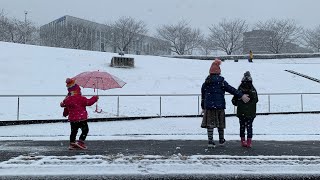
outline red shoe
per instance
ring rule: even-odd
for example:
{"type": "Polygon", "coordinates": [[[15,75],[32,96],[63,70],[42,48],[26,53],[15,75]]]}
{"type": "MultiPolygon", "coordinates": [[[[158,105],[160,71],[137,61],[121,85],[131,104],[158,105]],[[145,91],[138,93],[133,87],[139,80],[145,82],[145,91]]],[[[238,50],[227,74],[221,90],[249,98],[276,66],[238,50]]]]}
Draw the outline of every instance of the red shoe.
{"type": "Polygon", "coordinates": [[[241,146],[243,147],[247,147],[247,142],[245,141],[245,137],[241,137],[241,146]]]}
{"type": "Polygon", "coordinates": [[[84,142],[84,141],[79,140],[75,143],[78,148],[83,149],[87,149],[87,147],[84,142]]]}
{"type": "Polygon", "coordinates": [[[77,145],[75,144],[77,143],[71,142],[69,145],[68,149],[71,150],[79,149],[77,145]]]}
{"type": "Polygon", "coordinates": [[[250,148],[252,147],[252,138],[248,138],[247,141],[247,147],[250,148]]]}

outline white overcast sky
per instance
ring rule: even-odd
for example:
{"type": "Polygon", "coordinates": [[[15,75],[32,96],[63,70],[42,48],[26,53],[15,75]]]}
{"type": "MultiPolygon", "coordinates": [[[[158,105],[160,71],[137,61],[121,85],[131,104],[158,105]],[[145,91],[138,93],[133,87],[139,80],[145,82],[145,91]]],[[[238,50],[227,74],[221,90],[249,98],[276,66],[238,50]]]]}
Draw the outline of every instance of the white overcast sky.
{"type": "Polygon", "coordinates": [[[112,22],[122,16],[130,16],[143,21],[147,24],[151,32],[160,25],[165,24],[173,24],[183,19],[189,21],[192,26],[200,28],[202,30],[207,31],[209,26],[218,22],[224,18],[228,19],[239,18],[247,20],[250,25],[261,20],[263,21],[272,18],[290,18],[295,19],[298,24],[308,28],[312,28],[319,24],[320,14],[319,10],[320,4],[320,0],[0,0],[0,9],[4,10],[8,16],[13,16],[19,19],[24,20],[24,10],[29,11],[27,18],[38,25],[42,25],[50,22],[64,15],[70,15],[102,23],[112,22]]]}

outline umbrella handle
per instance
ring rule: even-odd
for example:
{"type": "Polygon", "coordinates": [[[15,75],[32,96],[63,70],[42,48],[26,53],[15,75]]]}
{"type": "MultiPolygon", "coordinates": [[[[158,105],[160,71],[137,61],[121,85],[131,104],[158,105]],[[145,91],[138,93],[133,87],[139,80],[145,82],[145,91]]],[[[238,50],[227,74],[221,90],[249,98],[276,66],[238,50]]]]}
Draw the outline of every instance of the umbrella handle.
{"type": "Polygon", "coordinates": [[[102,109],[101,108],[99,112],[98,108],[98,104],[96,102],[96,107],[95,112],[100,113],[102,113],[102,109]]]}
{"type": "MultiPolygon", "coordinates": [[[[96,107],[95,112],[100,113],[102,112],[102,110],[101,108],[99,112],[98,107],[98,100],[96,103],[96,107]]],[[[98,88],[97,90],[97,97],[98,95],[98,88]]]]}

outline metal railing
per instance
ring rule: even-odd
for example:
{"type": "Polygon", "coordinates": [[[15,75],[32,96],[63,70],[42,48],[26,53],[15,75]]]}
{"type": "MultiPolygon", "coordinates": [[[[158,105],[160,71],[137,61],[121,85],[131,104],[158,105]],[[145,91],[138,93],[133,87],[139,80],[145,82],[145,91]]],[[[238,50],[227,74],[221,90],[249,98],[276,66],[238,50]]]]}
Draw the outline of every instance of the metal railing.
{"type": "MultiPolygon", "coordinates": [[[[258,93],[259,99],[257,111],[268,113],[277,112],[304,112],[308,109],[308,112],[316,111],[320,110],[320,103],[314,103],[308,104],[308,101],[314,100],[315,102],[315,97],[320,100],[320,93],[260,93],[259,95],[258,93]],[[282,103],[277,99],[281,96],[285,96],[284,101],[294,101],[288,104],[285,111],[280,109],[282,103]],[[294,99],[288,96],[296,96],[294,99]],[[306,100],[307,96],[312,99],[306,100]],[[278,111],[272,109],[272,108],[279,109],[278,111]],[[315,104],[319,104],[319,107],[315,106],[315,104]],[[260,99],[264,99],[263,103],[260,99]],[[309,106],[305,107],[306,103],[309,106]],[[315,96],[311,98],[310,96],[315,96]]],[[[180,97],[193,97],[196,99],[192,102],[189,103],[192,104],[193,108],[197,108],[193,113],[199,115],[201,110],[201,95],[199,94],[134,94],[118,95],[99,95],[101,100],[101,97],[115,97],[117,102],[113,104],[116,106],[116,112],[115,116],[117,117],[121,116],[121,100],[131,97],[140,97],[138,98],[147,97],[153,97],[158,98],[158,106],[159,108],[157,114],[160,117],[162,117],[164,112],[163,111],[164,107],[169,106],[163,102],[165,97],[171,97],[175,98],[180,97]]],[[[16,119],[20,121],[21,109],[27,108],[21,105],[21,99],[30,98],[41,98],[55,97],[61,100],[66,96],[64,95],[0,95],[0,98],[16,98],[16,119]]],[[[236,108],[232,104],[227,102],[227,105],[232,106],[233,112],[226,112],[226,114],[232,114],[236,113],[236,108]]],[[[232,99],[232,95],[226,93],[226,98],[232,99]]],[[[146,102],[141,102],[142,106],[148,106],[143,104],[146,102]]],[[[104,102],[99,101],[100,104],[104,102]]],[[[176,102],[173,99],[172,102],[176,102]]],[[[90,95],[84,95],[87,96],[92,96],[90,95]]],[[[188,102],[184,104],[188,104],[188,102]]],[[[146,107],[144,108],[150,108],[146,107]]]]}

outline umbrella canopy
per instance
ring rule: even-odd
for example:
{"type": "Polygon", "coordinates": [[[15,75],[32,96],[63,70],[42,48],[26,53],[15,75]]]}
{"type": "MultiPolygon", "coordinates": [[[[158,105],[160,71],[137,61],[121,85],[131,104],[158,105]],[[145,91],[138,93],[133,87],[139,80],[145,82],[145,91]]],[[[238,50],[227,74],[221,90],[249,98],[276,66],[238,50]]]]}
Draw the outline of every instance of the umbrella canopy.
{"type": "Polygon", "coordinates": [[[89,71],[78,74],[74,77],[73,77],[78,85],[84,88],[91,88],[105,90],[116,88],[122,88],[126,83],[117,77],[110,74],[106,72],[94,71],[89,71]]]}
{"type": "MultiPolygon", "coordinates": [[[[105,90],[116,88],[122,88],[126,83],[117,77],[110,74],[106,72],[94,71],[88,71],[79,74],[72,78],[73,79],[75,79],[75,83],[84,88],[90,88],[97,89],[97,96],[98,94],[98,89],[105,90]]],[[[96,108],[95,112],[100,113],[102,112],[102,109],[98,110],[98,103],[96,103],[96,108]]]]}

